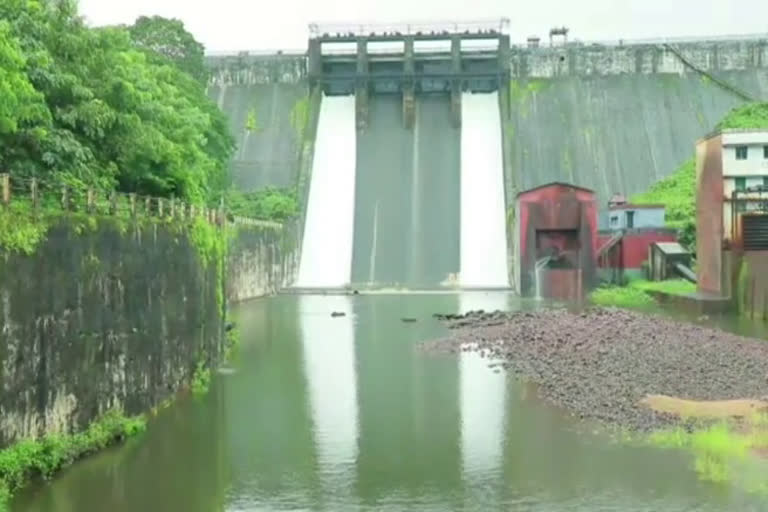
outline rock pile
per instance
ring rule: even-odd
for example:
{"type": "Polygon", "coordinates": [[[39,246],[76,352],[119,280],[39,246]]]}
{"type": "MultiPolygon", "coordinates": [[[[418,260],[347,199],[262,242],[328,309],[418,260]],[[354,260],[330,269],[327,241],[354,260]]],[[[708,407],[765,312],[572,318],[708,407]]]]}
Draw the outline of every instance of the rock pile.
{"type": "Polygon", "coordinates": [[[615,309],[594,309],[575,314],[566,310],[549,310],[508,314],[475,312],[465,315],[437,315],[454,330],[450,338],[425,344],[423,348],[428,351],[476,350],[491,358],[500,360],[502,366],[524,379],[536,383],[543,398],[570,411],[578,417],[620,425],[635,430],[652,430],[680,421],[676,416],[655,412],[639,403],[647,395],[665,395],[693,400],[758,399],[768,397],[768,341],[746,338],[698,325],[683,323],[662,317],[615,309]]]}

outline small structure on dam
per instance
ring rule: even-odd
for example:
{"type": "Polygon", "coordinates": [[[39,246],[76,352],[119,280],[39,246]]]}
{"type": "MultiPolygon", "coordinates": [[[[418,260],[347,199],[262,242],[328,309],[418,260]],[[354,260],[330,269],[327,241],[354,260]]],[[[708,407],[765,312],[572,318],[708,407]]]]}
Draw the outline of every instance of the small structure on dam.
{"type": "Polygon", "coordinates": [[[355,95],[358,128],[367,125],[369,94],[402,94],[404,123],[410,128],[414,120],[414,94],[438,92],[451,94],[453,119],[457,126],[461,122],[461,92],[490,92],[507,89],[510,75],[510,39],[508,33],[509,19],[451,23],[351,24],[338,25],[312,24],[310,28],[308,75],[310,85],[320,85],[326,95],[355,95]]]}
{"type": "Polygon", "coordinates": [[[556,182],[519,193],[517,198],[516,211],[516,226],[517,258],[519,275],[516,280],[522,295],[569,300],[582,298],[584,290],[592,286],[595,278],[595,249],[597,245],[597,206],[594,191],[573,185],[556,182]]]}

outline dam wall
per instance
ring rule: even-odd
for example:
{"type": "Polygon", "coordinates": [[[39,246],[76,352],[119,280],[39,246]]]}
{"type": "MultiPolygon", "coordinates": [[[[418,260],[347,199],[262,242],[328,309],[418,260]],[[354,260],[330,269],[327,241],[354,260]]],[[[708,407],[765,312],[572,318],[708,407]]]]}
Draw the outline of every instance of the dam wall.
{"type": "Polygon", "coordinates": [[[227,115],[237,146],[231,165],[234,185],[241,190],[247,191],[267,186],[291,187],[296,184],[303,154],[303,142],[309,115],[309,93],[306,78],[306,67],[302,56],[256,56],[240,55],[236,56],[208,57],[207,62],[211,75],[208,87],[208,95],[227,115]]]}
{"type": "MultiPolygon", "coordinates": [[[[677,166],[690,157],[695,140],[706,133],[730,109],[750,99],[768,99],[768,36],[725,39],[633,41],[534,48],[514,47],[510,48],[511,106],[504,114],[506,186],[508,202],[518,191],[556,179],[595,189],[602,204],[612,192],[631,194],[644,190],[649,184],[673,172],[677,166]]],[[[283,186],[295,184],[302,161],[301,139],[292,122],[302,110],[307,92],[307,59],[304,54],[264,55],[243,53],[238,55],[207,57],[212,74],[208,91],[229,116],[238,142],[238,152],[233,163],[237,186],[250,188],[268,185],[283,186]],[[255,108],[257,129],[248,131],[248,111],[255,108]]]]}

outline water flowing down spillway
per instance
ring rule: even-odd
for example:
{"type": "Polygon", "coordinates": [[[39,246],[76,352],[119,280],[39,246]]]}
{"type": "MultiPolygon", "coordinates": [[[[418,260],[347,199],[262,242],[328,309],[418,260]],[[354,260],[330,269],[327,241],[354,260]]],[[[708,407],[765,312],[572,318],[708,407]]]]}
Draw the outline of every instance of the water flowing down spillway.
{"type": "Polygon", "coordinates": [[[327,96],[322,99],[319,117],[305,225],[297,287],[314,288],[336,288],[346,286],[350,280],[353,240],[355,197],[356,133],[355,122],[355,100],[353,96],[327,96]]]}
{"type": "Polygon", "coordinates": [[[371,96],[369,104],[370,116],[367,128],[358,134],[354,252],[352,270],[352,283],[415,288],[435,288],[458,273],[459,217],[459,129],[451,124],[450,98],[446,95],[416,96],[414,128],[404,128],[401,97],[371,96]]]}
{"type": "Polygon", "coordinates": [[[501,121],[497,93],[474,94],[465,92],[462,97],[461,166],[461,217],[460,284],[464,287],[508,287],[507,252],[501,121]]]}

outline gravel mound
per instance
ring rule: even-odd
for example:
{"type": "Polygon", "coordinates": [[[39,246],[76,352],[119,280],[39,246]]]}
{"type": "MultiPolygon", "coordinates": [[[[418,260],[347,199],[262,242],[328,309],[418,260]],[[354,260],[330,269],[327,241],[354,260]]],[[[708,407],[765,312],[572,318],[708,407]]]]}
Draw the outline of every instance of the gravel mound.
{"type": "Polygon", "coordinates": [[[648,395],[664,395],[693,400],[765,399],[768,395],[768,342],[739,336],[714,329],[655,316],[622,310],[597,308],[580,313],[558,310],[511,313],[493,313],[475,312],[464,315],[434,315],[447,322],[453,330],[451,338],[423,344],[425,351],[454,352],[461,350],[475,350],[488,357],[501,360],[501,365],[526,380],[536,383],[543,398],[568,410],[575,416],[644,431],[665,427],[681,421],[678,417],[652,411],[638,403],[648,395]]]}

